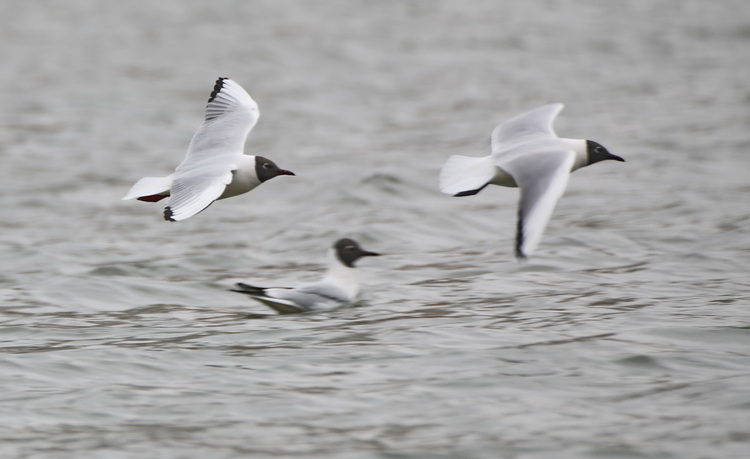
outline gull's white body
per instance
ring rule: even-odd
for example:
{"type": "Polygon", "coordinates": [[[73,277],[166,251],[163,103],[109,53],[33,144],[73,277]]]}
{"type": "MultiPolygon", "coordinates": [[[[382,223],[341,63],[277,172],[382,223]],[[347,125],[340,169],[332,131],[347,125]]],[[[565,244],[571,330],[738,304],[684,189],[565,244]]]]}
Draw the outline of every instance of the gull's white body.
{"type": "Polygon", "coordinates": [[[558,138],[552,127],[553,120],[563,108],[563,104],[551,104],[527,112],[497,126],[491,134],[491,155],[479,158],[451,156],[443,167],[440,177],[440,191],[453,195],[466,195],[476,193],[488,184],[521,188],[516,254],[520,257],[527,257],[535,250],[558,201],[564,192],[571,172],[588,164],[586,140],[558,138]]]}
{"type": "Polygon", "coordinates": [[[282,314],[316,311],[340,307],[354,302],[360,293],[360,284],[354,267],[345,266],[337,257],[332,248],[328,254],[328,268],[321,281],[303,284],[293,287],[271,287],[262,289],[262,294],[250,294],[250,296],[282,314]]]}
{"type": "Polygon", "coordinates": [[[227,198],[248,192],[260,184],[255,169],[255,156],[244,154],[244,145],[248,134],[258,121],[259,113],[257,104],[239,84],[229,79],[219,79],[206,108],[205,120],[192,138],[185,158],[172,175],[165,177],[144,177],[132,187],[123,200],[141,197],[169,195],[166,207],[165,218],[175,221],[186,219],[205,209],[215,200],[227,198]]]}

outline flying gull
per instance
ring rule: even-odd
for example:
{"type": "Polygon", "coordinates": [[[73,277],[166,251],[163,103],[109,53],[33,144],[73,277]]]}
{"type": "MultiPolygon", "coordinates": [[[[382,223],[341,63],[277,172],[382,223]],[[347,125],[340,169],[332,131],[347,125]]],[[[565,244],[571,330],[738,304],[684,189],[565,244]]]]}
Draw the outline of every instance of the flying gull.
{"type": "Polygon", "coordinates": [[[489,184],[520,188],[515,254],[520,260],[531,255],[539,243],[546,226],[558,201],[564,192],[571,172],[583,167],[605,160],[625,161],[620,157],[609,153],[605,147],[591,140],[584,140],[560,138],[553,132],[552,123],[563,108],[563,103],[543,106],[521,114],[495,127],[491,134],[491,155],[482,157],[451,156],[444,165],[440,174],[439,187],[442,192],[455,196],[468,196],[477,194],[489,184]]]}
{"type": "Polygon", "coordinates": [[[244,145],[248,134],[258,121],[259,113],[257,104],[239,84],[228,78],[218,78],[207,104],[204,121],[192,138],[185,158],[172,175],[165,177],[143,177],[132,187],[123,200],[135,198],[142,201],[157,202],[168,197],[164,211],[164,220],[173,221],[184,220],[202,211],[215,201],[246,193],[266,181],[280,175],[296,175],[292,172],[279,168],[274,162],[264,157],[244,154],[244,145]]]}

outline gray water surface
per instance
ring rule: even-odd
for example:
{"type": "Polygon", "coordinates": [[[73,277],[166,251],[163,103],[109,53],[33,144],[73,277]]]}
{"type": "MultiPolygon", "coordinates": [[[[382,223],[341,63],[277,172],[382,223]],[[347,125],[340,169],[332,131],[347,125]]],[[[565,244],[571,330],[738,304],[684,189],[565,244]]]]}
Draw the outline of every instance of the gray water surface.
{"type": "Polygon", "coordinates": [[[750,440],[750,12],[745,1],[382,1],[159,1],[104,2],[73,0],[0,3],[3,104],[0,135],[0,458],[224,458],[247,457],[396,458],[747,458],[750,440]],[[450,198],[437,191],[437,172],[449,154],[485,155],[493,126],[518,113],[553,101],[567,104],[555,125],[560,136],[596,140],[628,162],[606,162],[575,172],[533,259],[519,264],[513,256],[517,190],[496,187],[471,198],[450,198]],[[194,218],[174,224],[161,221],[161,205],[119,200],[138,177],[169,174],[182,158],[216,77],[229,76],[245,87],[260,105],[261,117],[246,146],[298,174],[269,181],[251,193],[217,203],[194,218]],[[320,314],[280,316],[228,288],[239,280],[264,286],[315,280],[323,271],[327,247],[346,235],[387,256],[361,260],[364,294],[358,306],[320,314]]]}

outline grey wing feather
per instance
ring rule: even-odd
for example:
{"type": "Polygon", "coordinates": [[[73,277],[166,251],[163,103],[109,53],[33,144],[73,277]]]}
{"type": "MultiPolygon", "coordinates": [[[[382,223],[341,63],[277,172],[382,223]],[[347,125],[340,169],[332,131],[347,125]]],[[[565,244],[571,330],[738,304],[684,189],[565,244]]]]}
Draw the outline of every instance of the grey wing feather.
{"type": "Polygon", "coordinates": [[[180,221],[190,217],[204,210],[222,195],[226,187],[232,180],[232,171],[227,171],[222,174],[205,173],[191,176],[177,176],[172,184],[171,193],[165,208],[165,220],[180,221]]]}
{"type": "Polygon", "coordinates": [[[341,306],[348,302],[345,294],[335,287],[327,283],[321,282],[316,282],[292,288],[284,287],[273,287],[263,288],[241,283],[236,284],[239,289],[232,289],[232,291],[247,294],[258,301],[282,314],[291,314],[323,309],[329,309],[341,306]]]}
{"type": "Polygon", "coordinates": [[[304,308],[290,301],[282,300],[275,299],[262,296],[251,295],[252,298],[258,301],[281,314],[295,314],[307,312],[310,310],[305,308],[304,308]]]}
{"type": "Polygon", "coordinates": [[[563,108],[563,104],[557,103],[543,106],[521,114],[495,127],[491,134],[491,150],[493,154],[498,153],[507,146],[518,141],[528,140],[530,136],[545,137],[557,137],[552,126],[554,120],[563,108]]]}
{"type": "Polygon", "coordinates": [[[337,288],[324,282],[316,282],[318,283],[304,284],[292,289],[273,293],[272,296],[292,301],[308,310],[330,308],[337,307],[347,303],[349,299],[337,288]]]}

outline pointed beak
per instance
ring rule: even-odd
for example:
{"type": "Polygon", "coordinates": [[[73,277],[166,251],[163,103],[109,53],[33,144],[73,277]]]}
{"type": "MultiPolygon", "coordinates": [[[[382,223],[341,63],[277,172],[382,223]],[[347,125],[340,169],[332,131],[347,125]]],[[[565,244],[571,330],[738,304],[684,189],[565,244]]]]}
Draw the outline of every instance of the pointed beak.
{"type": "Polygon", "coordinates": [[[622,157],[615,155],[614,155],[610,153],[611,157],[607,159],[617,160],[615,161],[625,162],[625,161],[622,157]]]}
{"type": "Polygon", "coordinates": [[[381,254],[379,253],[367,251],[365,251],[362,256],[380,256],[381,254]]]}
{"type": "Polygon", "coordinates": [[[285,170],[281,169],[280,171],[279,169],[278,175],[285,175],[294,176],[297,175],[293,172],[289,170],[285,170]]]}

